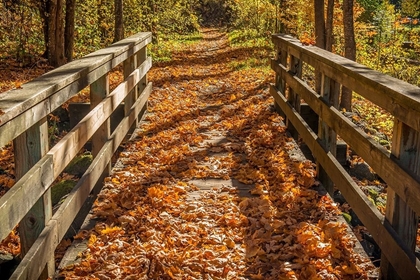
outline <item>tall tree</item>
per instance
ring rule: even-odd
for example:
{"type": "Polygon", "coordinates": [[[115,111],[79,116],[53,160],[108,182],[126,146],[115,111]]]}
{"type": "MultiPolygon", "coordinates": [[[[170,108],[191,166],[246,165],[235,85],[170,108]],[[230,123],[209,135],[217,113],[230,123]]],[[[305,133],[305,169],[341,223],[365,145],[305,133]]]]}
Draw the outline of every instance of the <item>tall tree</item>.
{"type": "Polygon", "coordinates": [[[326,31],[326,39],[325,46],[326,50],[330,51],[331,52],[332,51],[333,39],[333,28],[334,8],[334,0],[328,0],[327,5],[327,10],[326,25],[325,23],[326,28],[325,33],[326,31]]]}
{"type": "Polygon", "coordinates": [[[410,16],[408,17],[416,18],[420,16],[420,0],[403,0],[401,3],[401,8],[403,15],[410,16]]]}
{"type": "Polygon", "coordinates": [[[116,0],[114,1],[115,11],[114,13],[115,17],[115,25],[114,38],[114,42],[116,42],[122,40],[124,37],[123,15],[123,0],[116,0]]]}
{"type": "Polygon", "coordinates": [[[49,0],[50,6],[48,17],[49,34],[48,35],[48,46],[47,44],[48,52],[48,59],[51,65],[55,67],[61,66],[65,63],[64,48],[64,27],[63,0],[49,0]]]}
{"type": "Polygon", "coordinates": [[[316,46],[325,49],[326,43],[325,21],[324,2],[324,0],[314,0],[315,20],[314,18],[315,26],[316,46]]]}
{"type": "Polygon", "coordinates": [[[43,23],[44,36],[45,48],[45,52],[43,56],[47,58],[50,64],[55,67],[61,66],[65,63],[64,46],[64,13],[63,15],[64,5],[63,0],[42,0],[38,2],[38,6],[43,23]]]}
{"type": "MultiPolygon", "coordinates": [[[[343,0],[343,16],[344,38],[344,56],[349,59],[355,61],[356,59],[356,45],[354,31],[354,22],[353,7],[354,3],[353,0],[343,0]]],[[[352,91],[347,88],[343,87],[341,96],[340,107],[347,111],[351,111],[352,91]]]]}
{"type": "Polygon", "coordinates": [[[64,36],[65,42],[64,44],[65,56],[68,62],[72,61],[73,57],[74,43],[74,30],[75,26],[74,22],[75,14],[75,0],[66,0],[66,4],[65,25],[64,36]]]}

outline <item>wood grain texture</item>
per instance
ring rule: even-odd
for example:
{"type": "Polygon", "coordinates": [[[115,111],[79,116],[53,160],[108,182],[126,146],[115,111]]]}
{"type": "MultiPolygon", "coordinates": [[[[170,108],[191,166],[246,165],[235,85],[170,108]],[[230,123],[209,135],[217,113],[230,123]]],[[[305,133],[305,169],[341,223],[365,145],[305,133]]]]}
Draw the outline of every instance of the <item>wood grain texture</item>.
{"type": "Polygon", "coordinates": [[[52,175],[53,161],[51,156],[44,156],[35,166],[31,168],[29,172],[24,175],[5,195],[0,198],[0,223],[1,224],[0,231],[0,239],[3,240],[9,234],[28,212],[36,202],[46,191],[55,179],[52,175]]]}
{"type": "Polygon", "coordinates": [[[97,80],[126,59],[146,46],[151,40],[151,32],[142,32],[114,44],[109,47],[90,54],[78,60],[71,62],[25,84],[19,89],[7,91],[0,96],[0,110],[6,113],[0,116],[0,147],[4,146],[26,130],[26,128],[31,126],[60,106],[70,98],[76,94],[85,87],[97,80]]]}
{"type": "Polygon", "coordinates": [[[383,253],[390,261],[393,266],[398,272],[400,277],[404,279],[420,279],[420,263],[418,259],[414,265],[410,262],[415,256],[404,243],[390,226],[384,225],[384,218],[372,203],[366,196],[338,162],[332,154],[324,148],[318,136],[307,127],[309,127],[298,113],[287,101],[285,97],[272,85],[270,91],[282,110],[290,119],[294,126],[319,162],[344,196],[365,226],[367,227],[372,236],[381,248],[383,253]]]}
{"type": "Polygon", "coordinates": [[[128,114],[120,123],[100,151],[72,191],[68,196],[49,222],[34,245],[22,261],[22,265],[20,265],[13,275],[11,279],[34,280],[37,279],[41,272],[37,267],[45,265],[49,257],[55,249],[66,233],[71,224],[95,185],[110,161],[112,156],[119,146],[132,125],[135,119],[145,106],[152,89],[152,85],[150,82],[135,103],[128,114]]]}
{"type": "Polygon", "coordinates": [[[350,60],[313,46],[303,46],[300,41],[289,36],[281,35],[273,35],[272,39],[275,44],[282,45],[282,48],[289,48],[294,50],[291,53],[305,62],[321,70],[328,76],[344,86],[356,92],[362,96],[388,111],[394,116],[413,128],[420,132],[420,88],[405,82],[373,70],[365,66],[350,60]]]}
{"type": "MultiPolygon", "coordinates": [[[[125,97],[128,89],[127,83],[122,83],[104,100],[97,106],[71,131],[59,142],[28,172],[17,182],[13,188],[0,198],[0,213],[14,213],[9,215],[0,215],[0,239],[4,239],[29,210],[51,185],[54,180],[62,171],[73,158],[84,144],[109,116],[112,112],[125,97]]],[[[140,78],[151,68],[151,60],[149,57],[128,79],[134,79],[138,82],[140,78]]]]}
{"type": "MultiPolygon", "coordinates": [[[[390,187],[387,192],[387,201],[385,218],[411,251],[415,252],[418,226],[418,216],[400,196],[390,187]]],[[[420,155],[420,141],[419,132],[414,130],[402,122],[395,118],[394,123],[394,129],[391,152],[394,157],[399,159],[402,165],[408,169],[419,175],[420,171],[419,169],[420,155]]],[[[381,257],[381,276],[385,279],[399,279],[397,272],[391,265],[389,260],[385,257],[381,257]]],[[[414,264],[415,259],[412,260],[414,264]]]]}
{"type": "Polygon", "coordinates": [[[104,121],[108,119],[112,113],[125,98],[128,94],[151,67],[151,59],[146,61],[123,82],[114,90],[109,95],[109,96],[91,110],[81,121],[78,125],[77,125],[58,142],[48,153],[50,155],[54,157],[54,177],[57,177],[78,152],[92,136],[95,131],[102,125],[104,121]]]}
{"type": "Polygon", "coordinates": [[[376,142],[369,136],[354,124],[339,111],[332,107],[328,106],[326,101],[319,95],[314,92],[308,85],[301,80],[287,73],[287,69],[272,59],[272,67],[276,73],[285,79],[290,86],[300,93],[302,97],[316,113],[319,116],[333,129],[337,132],[352,149],[365,160],[386,183],[389,184],[406,203],[420,215],[420,181],[417,175],[403,167],[395,157],[391,157],[390,153],[382,146],[376,142]]]}

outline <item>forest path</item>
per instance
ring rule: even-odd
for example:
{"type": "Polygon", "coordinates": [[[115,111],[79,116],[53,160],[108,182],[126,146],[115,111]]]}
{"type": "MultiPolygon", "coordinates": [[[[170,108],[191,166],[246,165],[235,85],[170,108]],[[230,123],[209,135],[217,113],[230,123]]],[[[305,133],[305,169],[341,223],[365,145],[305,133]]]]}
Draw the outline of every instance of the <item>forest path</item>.
{"type": "Polygon", "coordinates": [[[312,162],[303,160],[296,150],[295,144],[287,135],[281,119],[273,109],[273,100],[267,91],[273,76],[263,67],[250,67],[249,62],[256,51],[252,48],[233,49],[225,34],[217,30],[203,29],[203,40],[187,45],[173,55],[173,61],[155,64],[148,78],[155,85],[149,103],[149,111],[134,133],[100,194],[93,210],[97,223],[93,229],[80,232],[76,237],[86,244],[86,249],[72,261],[67,258],[60,271],[61,275],[73,279],[90,275],[102,279],[367,279],[372,268],[370,262],[353,252],[354,240],[346,233],[347,226],[338,221],[341,213],[333,202],[313,189],[315,172],[312,162]]]}

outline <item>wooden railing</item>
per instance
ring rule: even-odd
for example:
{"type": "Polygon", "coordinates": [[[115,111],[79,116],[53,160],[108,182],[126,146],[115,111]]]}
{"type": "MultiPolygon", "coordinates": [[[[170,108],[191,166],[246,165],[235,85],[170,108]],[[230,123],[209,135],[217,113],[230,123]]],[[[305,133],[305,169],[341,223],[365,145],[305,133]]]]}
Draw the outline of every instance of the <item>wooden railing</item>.
{"type": "Polygon", "coordinates": [[[111,157],[132,127],[141,117],[147,105],[147,100],[151,90],[151,83],[147,82],[146,72],[151,68],[151,58],[147,56],[146,46],[151,42],[151,32],[137,34],[54,70],[24,85],[19,89],[9,91],[0,95],[0,148],[13,141],[15,157],[15,173],[17,182],[0,200],[0,240],[4,239],[18,224],[21,242],[23,259],[10,279],[33,279],[54,275],[54,251],[66,233],[81,208],[92,191],[97,192],[102,184],[102,180],[110,170],[111,157]],[[50,149],[48,145],[48,135],[47,116],[83,89],[90,85],[91,110],[75,127],[50,149]],[[57,211],[52,215],[50,188],[53,182],[78,153],[89,139],[92,143],[93,161],[72,191],[57,211]],[[110,94],[108,73],[122,63],[125,81],[120,84],[110,94]],[[114,130],[110,130],[110,116],[120,104],[124,104],[124,116],[114,130]]]}
{"type": "Polygon", "coordinates": [[[285,118],[286,123],[291,130],[297,132],[310,149],[317,163],[318,175],[321,181],[331,193],[333,185],[340,191],[380,247],[382,254],[380,272],[383,279],[420,279],[420,264],[414,253],[420,210],[420,88],[377,72],[357,63],[313,46],[303,46],[298,40],[286,35],[273,35],[272,40],[276,46],[277,54],[271,65],[276,74],[276,84],[270,90],[275,99],[276,107],[285,118]],[[338,109],[340,90],[342,86],[346,87],[388,111],[395,118],[391,152],[389,152],[358,127],[338,109]],[[387,195],[386,216],[382,215],[340,164],[335,156],[337,151],[337,135],[347,143],[349,147],[365,160],[370,166],[387,184],[387,195]],[[319,118],[319,125],[312,130],[308,124],[313,121],[300,114],[309,106],[319,118]],[[311,71],[315,73],[312,81],[319,80],[319,91],[315,85],[309,85],[302,79],[302,74],[311,71]]]}

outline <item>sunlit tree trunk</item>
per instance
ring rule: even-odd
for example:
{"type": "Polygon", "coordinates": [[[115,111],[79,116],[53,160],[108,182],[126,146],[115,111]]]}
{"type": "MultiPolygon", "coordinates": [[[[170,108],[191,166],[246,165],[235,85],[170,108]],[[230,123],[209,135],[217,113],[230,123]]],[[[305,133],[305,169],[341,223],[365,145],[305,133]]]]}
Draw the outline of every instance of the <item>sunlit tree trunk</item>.
{"type": "Polygon", "coordinates": [[[65,42],[64,46],[65,52],[65,56],[68,62],[72,61],[73,57],[74,43],[74,32],[75,24],[74,26],[75,10],[75,0],[66,0],[66,6],[65,25],[64,36],[65,42]]]}
{"type": "Polygon", "coordinates": [[[64,48],[64,28],[63,21],[64,23],[63,12],[63,0],[49,0],[49,10],[47,23],[48,25],[48,41],[47,48],[48,58],[49,62],[52,66],[57,67],[65,63],[64,48]]]}
{"type": "Polygon", "coordinates": [[[122,40],[124,37],[123,18],[123,0],[115,0],[115,23],[114,42],[116,42],[122,40]]]}
{"type": "MultiPolygon", "coordinates": [[[[356,46],[354,32],[353,7],[353,0],[343,0],[343,15],[344,37],[344,53],[345,57],[354,61],[356,60],[356,46]]],[[[340,107],[347,111],[351,111],[352,91],[344,87],[343,87],[341,96],[340,107]]]]}
{"type": "Polygon", "coordinates": [[[314,12],[315,18],[315,26],[316,46],[317,46],[323,49],[325,49],[325,39],[326,35],[325,28],[325,19],[324,4],[324,0],[314,0],[314,4],[315,14],[314,12]]]}
{"type": "MultiPolygon", "coordinates": [[[[326,41],[325,39],[326,35],[325,28],[325,19],[324,4],[324,0],[314,0],[314,12],[315,20],[314,18],[315,26],[316,46],[320,48],[325,49],[326,45],[326,41]]],[[[319,69],[315,69],[315,88],[316,92],[320,93],[321,91],[321,75],[319,69]]]]}
{"type": "Polygon", "coordinates": [[[39,9],[41,17],[43,20],[43,25],[45,48],[45,52],[43,56],[47,58],[49,62],[49,64],[55,67],[61,66],[65,63],[64,46],[64,16],[63,12],[64,8],[63,3],[64,0],[41,0],[38,4],[39,9]]]}
{"type": "Polygon", "coordinates": [[[286,8],[285,5],[285,0],[280,0],[279,3],[279,31],[280,33],[284,33],[286,32],[285,25],[283,21],[284,21],[284,9],[286,8]]]}
{"type": "Polygon", "coordinates": [[[333,39],[333,27],[334,7],[334,0],[328,0],[327,7],[326,27],[326,31],[325,29],[326,35],[326,44],[325,46],[327,51],[332,51],[333,39]]]}

